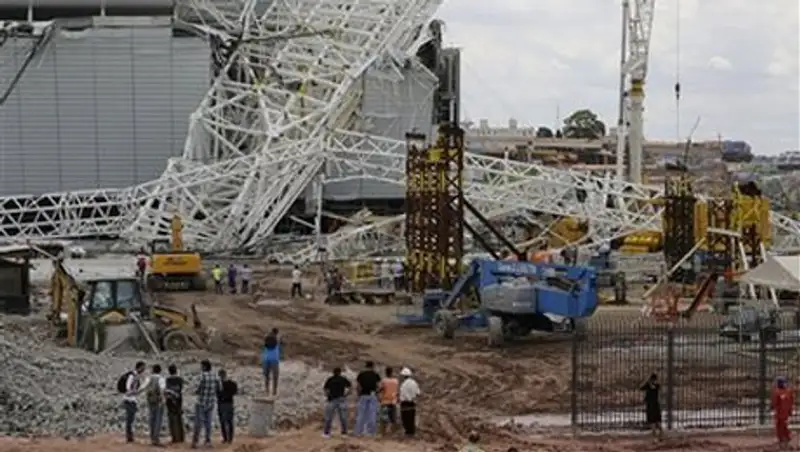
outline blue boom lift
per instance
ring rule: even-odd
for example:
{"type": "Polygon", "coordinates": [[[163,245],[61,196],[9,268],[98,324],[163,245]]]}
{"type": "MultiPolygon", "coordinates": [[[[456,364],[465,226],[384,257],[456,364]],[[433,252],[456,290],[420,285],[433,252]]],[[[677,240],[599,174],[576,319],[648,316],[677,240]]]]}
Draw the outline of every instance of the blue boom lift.
{"type": "Polygon", "coordinates": [[[442,293],[438,308],[433,314],[433,325],[438,334],[445,338],[453,338],[456,330],[463,325],[465,319],[474,319],[476,315],[485,316],[488,329],[488,341],[491,346],[498,346],[511,339],[524,336],[533,331],[582,333],[587,318],[593,315],[598,305],[597,274],[595,268],[534,263],[522,261],[505,261],[486,259],[474,259],[468,269],[456,282],[451,291],[442,293]],[[455,310],[458,300],[463,296],[471,293],[473,288],[480,301],[477,311],[467,312],[455,310]]]}

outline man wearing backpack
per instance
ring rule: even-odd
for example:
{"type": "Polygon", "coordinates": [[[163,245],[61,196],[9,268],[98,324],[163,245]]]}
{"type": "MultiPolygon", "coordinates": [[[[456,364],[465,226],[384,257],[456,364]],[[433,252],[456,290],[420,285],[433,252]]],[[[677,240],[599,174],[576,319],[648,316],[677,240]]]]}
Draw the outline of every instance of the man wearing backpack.
{"type": "Polygon", "coordinates": [[[160,441],[160,436],[163,420],[165,402],[166,380],[161,373],[162,369],[158,363],[152,366],[152,373],[142,388],[145,392],[148,407],[149,419],[150,438],[152,446],[161,446],[160,441]]]}
{"type": "Polygon", "coordinates": [[[129,371],[118,378],[117,385],[117,391],[123,395],[122,404],[124,411],[124,422],[125,426],[126,442],[130,443],[134,443],[134,436],[133,429],[137,411],[137,395],[139,394],[142,375],[145,371],[146,365],[142,360],[136,363],[133,371],[129,371]]]}

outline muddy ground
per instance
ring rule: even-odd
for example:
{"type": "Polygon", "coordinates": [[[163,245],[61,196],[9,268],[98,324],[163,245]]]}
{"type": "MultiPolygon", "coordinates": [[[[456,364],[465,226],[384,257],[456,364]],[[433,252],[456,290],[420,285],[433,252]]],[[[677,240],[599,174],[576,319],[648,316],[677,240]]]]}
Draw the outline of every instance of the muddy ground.
{"type": "MultiPolygon", "coordinates": [[[[276,438],[257,441],[243,438],[233,447],[215,449],[239,452],[277,451],[362,452],[456,451],[470,430],[480,431],[486,452],[503,451],[514,445],[521,451],[640,451],[655,450],[756,451],[771,450],[771,436],[729,435],[686,439],[675,433],[662,444],[654,444],[643,436],[625,439],[603,436],[574,439],[567,428],[500,427],[494,421],[495,417],[539,413],[568,414],[570,409],[573,341],[562,337],[539,336],[498,349],[488,349],[484,335],[477,333],[459,334],[453,342],[440,339],[428,328],[399,327],[393,320],[399,308],[392,306],[326,306],[319,301],[319,290],[309,299],[288,302],[287,279],[263,275],[257,295],[172,294],[159,296],[159,301],[186,308],[195,303],[203,321],[221,332],[225,346],[221,352],[245,364],[256,365],[258,352],[265,333],[271,328],[278,327],[284,338],[286,358],[326,367],[343,366],[359,369],[367,359],[386,366],[413,368],[423,391],[418,416],[420,437],[413,441],[345,439],[324,440],[320,437],[321,416],[282,426],[282,433],[276,438]]],[[[4,439],[0,442],[1,451],[48,451],[70,452],[114,449],[120,452],[143,450],[146,446],[123,446],[118,439],[103,437],[72,443],[50,440],[31,441],[4,439]]],[[[625,362],[628,371],[620,372],[620,361],[600,359],[583,379],[597,378],[617,388],[608,394],[631,394],[622,396],[640,398],[635,384],[653,369],[625,362]],[[609,375],[619,375],[619,381],[609,381],[609,375]]],[[[601,311],[592,321],[591,330],[606,338],[627,327],[622,336],[635,338],[643,331],[650,331],[660,326],[642,321],[637,308],[608,308],[601,311]]],[[[714,328],[718,319],[701,317],[695,326],[714,328]]],[[[696,385],[698,392],[709,383],[702,378],[696,385]]]]}
{"type": "MultiPolygon", "coordinates": [[[[515,447],[521,452],[645,452],[649,451],[768,452],[780,450],[769,439],[754,435],[742,434],[732,435],[712,435],[702,438],[669,438],[660,443],[642,439],[598,437],[581,439],[571,439],[554,437],[534,439],[517,439],[510,436],[503,438],[494,438],[481,446],[485,452],[506,452],[509,447],[515,447]]],[[[355,438],[342,438],[323,439],[317,430],[302,429],[284,432],[273,438],[258,440],[242,437],[229,446],[218,445],[212,450],[224,452],[417,452],[457,452],[462,443],[443,441],[404,441],[385,439],[376,440],[355,438]]],[[[112,449],[117,452],[133,452],[153,450],[151,446],[143,444],[125,444],[117,437],[106,436],[77,441],[55,440],[35,440],[0,438],[0,449],[4,452],[104,452],[112,449]]],[[[165,450],[191,450],[186,445],[170,447],[165,450]]]]}

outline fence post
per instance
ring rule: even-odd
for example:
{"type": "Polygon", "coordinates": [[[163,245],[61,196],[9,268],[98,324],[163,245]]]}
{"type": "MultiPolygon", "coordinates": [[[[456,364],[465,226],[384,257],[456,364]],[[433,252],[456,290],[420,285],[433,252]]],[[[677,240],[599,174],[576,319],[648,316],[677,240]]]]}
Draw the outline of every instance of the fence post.
{"type": "Polygon", "coordinates": [[[675,336],[673,327],[669,327],[667,331],[667,364],[666,393],[667,429],[672,431],[674,424],[674,416],[675,374],[674,370],[675,352],[675,336]]]}
{"type": "Polygon", "coordinates": [[[769,396],[767,388],[768,384],[767,367],[767,350],[764,331],[761,331],[759,335],[759,360],[758,397],[758,421],[761,426],[767,423],[767,414],[769,408],[767,402],[769,396]]]}
{"type": "Polygon", "coordinates": [[[579,406],[578,405],[578,392],[579,386],[578,382],[579,374],[579,359],[581,335],[579,334],[573,334],[572,348],[571,353],[571,378],[570,387],[571,391],[570,398],[570,420],[573,431],[576,431],[579,422],[578,415],[579,406]]]}

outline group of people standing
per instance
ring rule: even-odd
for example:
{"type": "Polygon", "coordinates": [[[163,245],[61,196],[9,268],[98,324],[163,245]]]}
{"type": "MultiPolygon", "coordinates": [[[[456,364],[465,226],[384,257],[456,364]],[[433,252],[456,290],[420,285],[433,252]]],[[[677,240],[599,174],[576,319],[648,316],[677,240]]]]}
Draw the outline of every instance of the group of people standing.
{"type": "MultiPolygon", "coordinates": [[[[185,442],[183,414],[183,392],[187,383],[178,373],[177,365],[168,366],[168,376],[162,375],[162,367],[158,364],[153,365],[149,375],[145,375],[147,365],[142,361],[138,361],[133,369],[121,376],[117,384],[118,392],[123,393],[123,405],[126,442],[134,443],[134,426],[139,408],[139,396],[144,395],[148,416],[149,438],[151,445],[161,447],[160,435],[165,412],[172,444],[185,442]]],[[[210,446],[215,407],[220,423],[223,443],[231,443],[233,439],[235,420],[234,399],[238,391],[238,385],[228,377],[226,371],[221,369],[214,376],[210,361],[204,360],[200,362],[201,376],[198,384],[194,392],[197,398],[194,408],[194,421],[191,446],[197,448],[200,438],[201,430],[205,432],[204,443],[210,446]]]]}
{"type": "Polygon", "coordinates": [[[251,288],[251,283],[253,272],[247,263],[239,266],[231,262],[225,270],[219,264],[215,264],[211,271],[212,279],[214,283],[214,288],[216,293],[221,294],[225,293],[224,279],[227,279],[228,294],[236,294],[238,289],[239,293],[246,294],[250,292],[251,288]]]}
{"type": "MultiPolygon", "coordinates": [[[[353,434],[357,436],[375,436],[380,430],[380,434],[392,433],[397,425],[398,418],[406,436],[413,437],[416,433],[416,419],[417,399],[420,395],[420,387],[409,368],[403,368],[400,372],[400,379],[396,378],[391,367],[386,367],[383,378],[376,372],[373,361],[367,361],[363,370],[356,376],[356,416],[353,434]]],[[[324,412],[323,436],[330,437],[334,419],[338,416],[342,435],[348,435],[348,401],[353,386],[349,379],[342,374],[342,369],[337,367],[323,385],[327,401],[324,412]]]]}
{"type": "Polygon", "coordinates": [[[387,259],[384,259],[379,261],[375,261],[373,268],[373,275],[379,288],[386,289],[392,289],[398,291],[404,290],[406,287],[404,275],[404,264],[400,259],[393,262],[387,259]]]}

